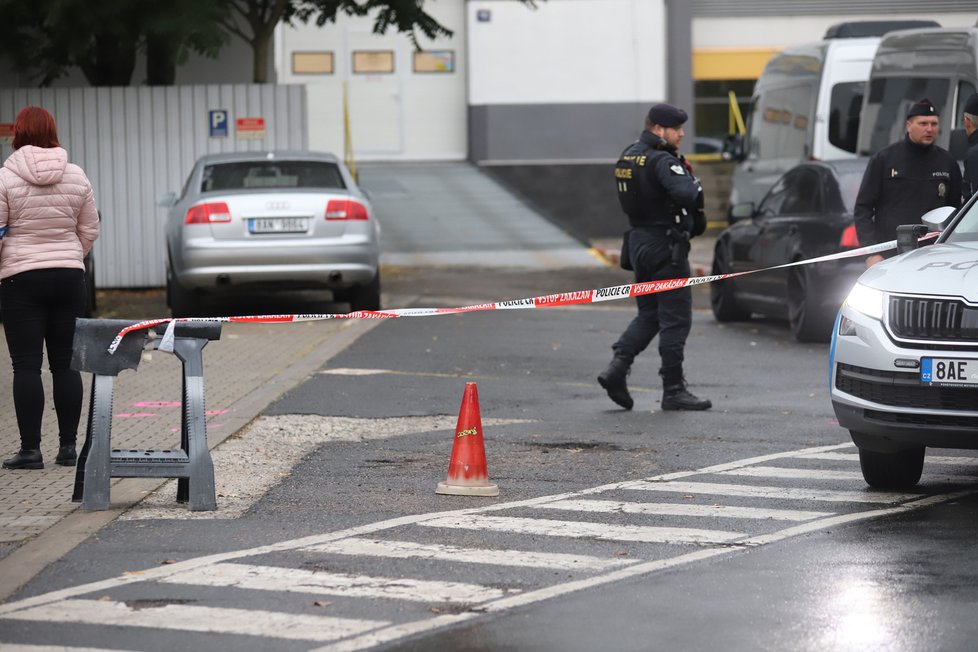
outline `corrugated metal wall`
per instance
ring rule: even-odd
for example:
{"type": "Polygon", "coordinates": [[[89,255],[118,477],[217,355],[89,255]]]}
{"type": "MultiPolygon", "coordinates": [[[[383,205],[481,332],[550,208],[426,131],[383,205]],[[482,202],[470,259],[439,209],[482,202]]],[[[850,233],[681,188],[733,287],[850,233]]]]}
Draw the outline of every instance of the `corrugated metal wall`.
{"type": "MultiPolygon", "coordinates": [[[[165,285],[163,230],[166,209],[156,206],[157,196],[168,191],[180,191],[195,160],[204,154],[275,149],[305,149],[308,143],[305,92],[303,85],[202,85],[198,86],[29,89],[0,89],[0,123],[12,123],[19,109],[29,105],[39,105],[51,111],[58,124],[59,138],[71,161],[81,166],[90,178],[103,219],[101,236],[95,248],[96,287],[151,287],[165,285]],[[254,140],[238,138],[234,127],[237,117],[264,117],[266,128],[265,138],[254,140]],[[227,110],[229,124],[226,137],[210,137],[209,110],[227,110]]],[[[3,160],[13,151],[8,143],[0,146],[3,160]]]]}

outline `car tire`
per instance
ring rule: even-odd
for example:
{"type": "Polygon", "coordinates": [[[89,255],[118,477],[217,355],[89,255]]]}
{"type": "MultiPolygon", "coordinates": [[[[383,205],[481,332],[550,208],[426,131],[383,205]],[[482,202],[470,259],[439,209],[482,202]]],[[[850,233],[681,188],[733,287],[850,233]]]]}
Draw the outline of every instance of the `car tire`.
{"type": "Polygon", "coordinates": [[[908,489],[913,487],[918,483],[922,473],[925,450],[923,446],[896,452],[886,453],[860,448],[859,453],[860,465],[864,479],[869,486],[880,489],[908,489]]]}
{"type": "Polygon", "coordinates": [[[817,289],[814,285],[810,270],[804,266],[796,266],[789,269],[787,292],[788,319],[791,330],[796,340],[803,343],[823,343],[830,341],[835,315],[824,314],[817,289]]]}
{"type": "MultiPolygon", "coordinates": [[[[722,322],[746,321],[750,319],[751,315],[750,311],[738,304],[735,297],[735,287],[732,280],[715,281],[710,284],[710,300],[712,311],[716,320],[722,322]]],[[[712,275],[717,275],[730,273],[730,266],[723,245],[718,245],[715,250],[712,266],[712,275]]]]}
{"type": "Polygon", "coordinates": [[[185,289],[178,283],[167,274],[166,296],[167,304],[170,309],[172,317],[176,318],[191,317],[199,316],[200,310],[200,298],[195,292],[185,289]]]}
{"type": "Polygon", "coordinates": [[[380,298],[380,273],[378,272],[374,278],[366,284],[353,286],[351,289],[342,294],[342,300],[349,302],[352,311],[359,311],[368,310],[373,311],[380,310],[381,305],[380,298]]]}

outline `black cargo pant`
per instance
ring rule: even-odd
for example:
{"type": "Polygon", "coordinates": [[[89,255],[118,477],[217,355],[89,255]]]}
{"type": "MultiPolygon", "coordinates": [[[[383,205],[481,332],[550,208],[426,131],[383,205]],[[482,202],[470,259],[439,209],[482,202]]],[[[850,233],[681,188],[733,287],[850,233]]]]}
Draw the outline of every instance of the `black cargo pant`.
{"type": "Polygon", "coordinates": [[[83,269],[52,268],[25,271],[0,281],[0,304],[6,341],[13,366],[13,394],[16,417],[21,439],[21,448],[36,449],[40,448],[42,416],[44,409],[44,391],[40,374],[45,343],[47,348],[48,365],[52,375],[53,395],[61,445],[74,444],[82,407],[83,387],[80,373],[70,368],[76,317],[83,316],[85,301],[85,281],[83,269]]]}
{"type": "MultiPolygon", "coordinates": [[[[691,328],[692,293],[689,287],[636,297],[638,313],[612,348],[616,355],[625,358],[630,364],[638,354],[645,350],[655,336],[660,336],[658,345],[662,366],[659,373],[668,381],[675,382],[681,380],[685,343],[691,328]]],[[[666,233],[666,229],[633,229],[629,237],[629,250],[636,283],[690,276],[688,257],[684,256],[681,265],[673,264],[670,238],[666,233]]]]}

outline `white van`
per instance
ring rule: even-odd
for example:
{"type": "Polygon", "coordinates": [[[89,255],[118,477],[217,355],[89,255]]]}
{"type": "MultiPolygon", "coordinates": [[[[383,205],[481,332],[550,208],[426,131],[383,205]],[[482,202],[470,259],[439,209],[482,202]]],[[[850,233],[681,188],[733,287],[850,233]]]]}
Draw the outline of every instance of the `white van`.
{"type": "Polygon", "coordinates": [[[789,48],[773,56],[755,85],[748,113],[746,134],[735,157],[741,162],[735,167],[729,206],[750,202],[756,205],[777,179],[794,165],[805,159],[831,160],[857,157],[858,132],[866,85],[881,36],[892,30],[939,25],[932,21],[868,21],[838,24],[830,28],[822,41],[789,48]]]}
{"type": "Polygon", "coordinates": [[[915,29],[888,34],[880,42],[870,73],[858,141],[859,154],[870,155],[902,138],[905,131],[905,117],[909,106],[923,98],[929,99],[941,115],[941,127],[937,143],[959,159],[963,158],[963,108],[967,98],[978,89],[978,27],[959,28],[915,29]]]}

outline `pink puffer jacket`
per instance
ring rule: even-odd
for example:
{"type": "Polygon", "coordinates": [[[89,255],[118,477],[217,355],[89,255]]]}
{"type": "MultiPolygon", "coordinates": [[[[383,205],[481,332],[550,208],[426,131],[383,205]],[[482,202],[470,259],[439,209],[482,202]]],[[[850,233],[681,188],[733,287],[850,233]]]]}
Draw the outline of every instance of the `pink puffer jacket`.
{"type": "Polygon", "coordinates": [[[67,153],[62,147],[44,148],[25,146],[15,151],[0,170],[0,280],[28,270],[50,268],[84,268],[83,259],[99,235],[99,221],[91,183],[81,168],[68,162],[67,153]]]}

